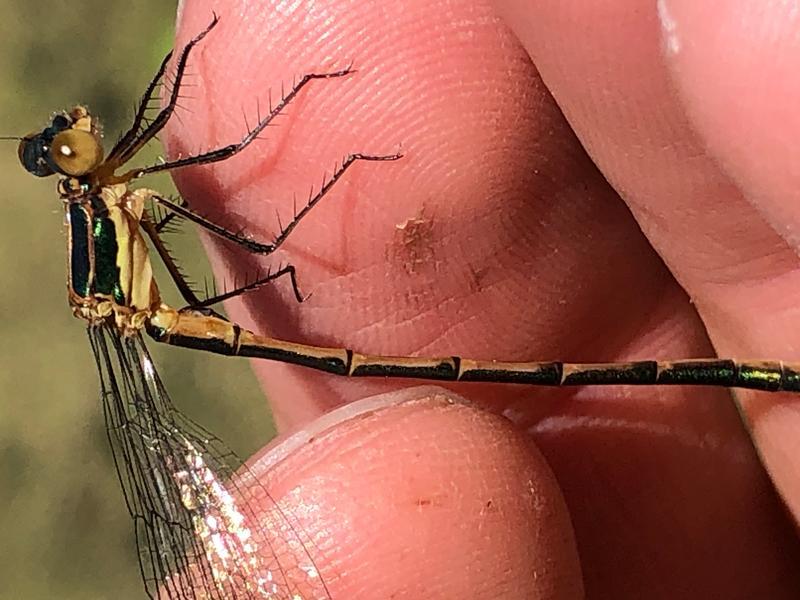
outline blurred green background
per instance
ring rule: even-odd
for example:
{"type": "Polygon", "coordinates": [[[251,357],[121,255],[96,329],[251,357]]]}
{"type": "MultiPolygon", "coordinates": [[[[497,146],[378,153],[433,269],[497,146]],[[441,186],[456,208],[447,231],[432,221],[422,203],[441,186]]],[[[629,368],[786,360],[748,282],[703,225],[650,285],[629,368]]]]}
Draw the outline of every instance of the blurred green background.
{"type": "MultiPolygon", "coordinates": [[[[2,275],[0,290],[0,390],[0,599],[143,598],[132,531],[106,441],[95,368],[83,324],[72,317],[65,298],[66,250],[61,204],[55,192],[55,179],[35,179],[18,164],[15,142],[0,142],[0,163],[3,185],[0,224],[2,275]]],[[[175,2],[166,0],[54,2],[44,4],[15,0],[0,0],[0,135],[24,135],[45,125],[52,113],[82,102],[102,118],[108,148],[131,118],[135,103],[173,41],[175,2]]],[[[151,345],[156,363],[177,406],[228,443],[239,456],[246,457],[270,438],[273,431],[266,403],[246,362],[151,345]]],[[[187,270],[201,281],[209,271],[193,230],[188,225],[173,245],[187,270]]],[[[171,192],[171,181],[166,177],[147,181],[148,186],[171,192]]],[[[168,302],[179,303],[163,275],[159,279],[168,302]]],[[[160,150],[157,143],[146,159],[151,162],[160,150]]]]}

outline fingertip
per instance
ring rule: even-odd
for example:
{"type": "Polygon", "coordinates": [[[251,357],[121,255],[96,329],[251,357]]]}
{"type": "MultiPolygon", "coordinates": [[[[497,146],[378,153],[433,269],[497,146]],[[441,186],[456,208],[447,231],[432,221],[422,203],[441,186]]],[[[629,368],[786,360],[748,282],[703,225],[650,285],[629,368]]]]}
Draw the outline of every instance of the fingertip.
{"type": "Polygon", "coordinates": [[[797,8],[787,3],[754,4],[733,0],[710,3],[700,3],[684,0],[659,0],[659,15],[665,56],[674,82],[688,114],[705,147],[733,179],[744,194],[770,221],[776,231],[796,249],[800,246],[800,211],[791,199],[797,197],[798,175],[794,153],[786,150],[794,147],[800,130],[796,107],[800,96],[797,74],[800,39],[797,35],[797,8]]]}
{"type": "Polygon", "coordinates": [[[441,389],[426,387],[370,398],[339,410],[257,459],[251,468],[266,479],[269,489],[314,542],[309,550],[333,598],[561,598],[582,597],[580,570],[569,517],[559,489],[547,464],[528,439],[507,420],[480,409],[441,389]]]}
{"type": "MultiPolygon", "coordinates": [[[[796,76],[800,54],[797,7],[786,3],[754,4],[732,0],[704,4],[683,0],[659,0],[659,13],[666,57],[675,86],[702,145],[730,177],[759,217],[766,220],[776,241],[765,247],[766,235],[756,239],[751,256],[770,256],[769,267],[757,266],[754,274],[744,270],[736,282],[742,292],[726,285],[723,300],[713,303],[694,301],[709,308],[703,313],[718,349],[725,352],[780,357],[785,360],[797,360],[796,332],[798,319],[794,298],[798,287],[797,253],[800,248],[800,173],[793,148],[800,133],[797,105],[800,100],[800,85],[796,76]],[[730,320],[732,315],[744,322],[730,329],[719,325],[722,319],[730,320]]],[[[752,425],[753,436],[770,475],[795,516],[800,515],[800,500],[793,423],[797,423],[797,411],[789,403],[742,394],[744,411],[752,425]]],[[[735,215],[741,212],[726,204],[725,209],[735,215]]],[[[750,220],[741,230],[755,229],[750,220]]],[[[762,265],[756,259],[744,264],[762,265]]]]}

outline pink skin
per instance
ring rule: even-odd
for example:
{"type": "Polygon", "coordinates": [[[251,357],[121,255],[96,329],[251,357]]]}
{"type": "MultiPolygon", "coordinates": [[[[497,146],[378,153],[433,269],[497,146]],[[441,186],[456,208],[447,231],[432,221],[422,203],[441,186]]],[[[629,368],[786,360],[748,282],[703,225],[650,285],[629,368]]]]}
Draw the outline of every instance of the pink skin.
{"type": "MultiPolygon", "coordinates": [[[[174,174],[182,192],[202,213],[268,241],[298,201],[348,152],[405,154],[397,163],[357,163],[274,256],[262,260],[210,239],[217,273],[226,280],[290,260],[309,299],[299,306],[285,281],[228,305],[232,317],[251,329],[287,339],[387,354],[458,354],[477,358],[595,360],[723,355],[796,359],[799,214],[791,181],[797,82],[789,18],[761,9],[759,30],[749,33],[753,20],[724,16],[736,2],[662,1],[678,30],[681,51],[664,55],[655,3],[555,1],[496,2],[505,22],[485,2],[412,0],[393,2],[196,1],[185,4],[178,26],[179,47],[209,23],[213,9],[222,19],[189,62],[193,85],[164,137],[172,157],[235,142],[267,102],[302,73],[338,70],[352,61],[358,72],[343,79],[313,82],[254,146],[228,162],[174,174]]],[[[315,559],[335,598],[552,598],[593,597],[796,597],[800,579],[797,534],[725,390],[682,388],[547,390],[491,385],[449,385],[472,404],[448,404],[428,387],[408,391],[409,381],[352,381],[279,364],[255,363],[282,429],[307,428],[314,439],[261,457],[256,469],[278,464],[266,477],[308,531],[321,532],[315,559]],[[385,391],[390,395],[357,403],[314,423],[327,410],[385,391]]],[[[792,515],[800,513],[794,397],[741,393],[757,444],[792,515]]]]}

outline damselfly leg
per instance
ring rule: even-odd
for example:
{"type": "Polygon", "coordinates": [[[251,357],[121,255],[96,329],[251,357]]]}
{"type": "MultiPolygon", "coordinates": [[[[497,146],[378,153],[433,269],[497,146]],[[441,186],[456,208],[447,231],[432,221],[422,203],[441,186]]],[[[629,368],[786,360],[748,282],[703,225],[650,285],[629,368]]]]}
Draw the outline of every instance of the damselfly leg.
{"type": "Polygon", "coordinates": [[[157,72],[148,85],[143,95],[131,126],[108,154],[107,161],[117,166],[125,164],[148,142],[154,138],[166,124],[174,112],[180,95],[180,89],[191,50],[219,23],[216,14],[209,26],[192,39],[182,50],[177,63],[172,87],[167,104],[158,114],[153,121],[143,128],[146,114],[155,92],[163,78],[173,53],[169,52],[164,58],[157,72]]]}
{"type": "MultiPolygon", "coordinates": [[[[283,227],[271,242],[260,242],[224,227],[190,209],[186,202],[179,202],[149,191],[148,199],[204,229],[253,253],[268,255],[277,250],[296,226],[330,190],[352,165],[358,161],[393,161],[400,158],[401,154],[379,155],[356,153],[347,156],[323,182],[317,193],[313,194],[299,211],[295,208],[292,219],[283,227]]],[[[144,93],[132,125],[111,151],[105,163],[112,171],[127,162],[164,127],[173,114],[180,96],[180,90],[191,51],[219,22],[216,15],[211,23],[185,46],[178,59],[167,104],[147,127],[142,130],[145,113],[160,80],[164,77],[172,52],[164,58],[159,69],[144,93]]],[[[324,73],[310,73],[301,77],[280,99],[239,142],[203,153],[129,171],[120,178],[125,181],[153,173],[212,163],[228,159],[247,148],[259,135],[286,107],[308,83],[316,79],[331,79],[345,76],[353,72],[350,66],[341,70],[324,73]]],[[[297,285],[292,265],[247,283],[239,288],[201,300],[191,288],[161,240],[157,224],[151,223],[144,214],[140,220],[142,228],[150,239],[182,296],[189,307],[206,307],[255,289],[283,275],[289,275],[295,297],[301,302],[303,297],[297,285]]]]}
{"type": "Polygon", "coordinates": [[[373,162],[395,161],[401,158],[401,154],[381,155],[351,154],[344,159],[341,164],[336,166],[331,176],[323,181],[322,185],[316,194],[312,195],[300,210],[295,210],[293,217],[286,225],[282,227],[272,242],[267,243],[255,241],[250,238],[231,231],[197,214],[186,207],[166,198],[154,194],[152,199],[177,214],[191,221],[217,236],[234,243],[252,253],[266,255],[271,254],[278,249],[303,218],[313,209],[341,178],[350,167],[358,161],[373,162]]]}

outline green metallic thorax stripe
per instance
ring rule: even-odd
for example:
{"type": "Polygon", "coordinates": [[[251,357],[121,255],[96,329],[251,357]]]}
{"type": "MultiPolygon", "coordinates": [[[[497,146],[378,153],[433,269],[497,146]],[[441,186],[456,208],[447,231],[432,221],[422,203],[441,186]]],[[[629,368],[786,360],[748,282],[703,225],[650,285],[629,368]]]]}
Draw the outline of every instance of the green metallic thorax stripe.
{"type": "Polygon", "coordinates": [[[117,303],[124,305],[127,301],[120,286],[118,261],[119,257],[119,244],[117,239],[118,231],[113,221],[107,217],[94,215],[93,220],[93,231],[95,266],[95,292],[112,296],[117,303]]]}

